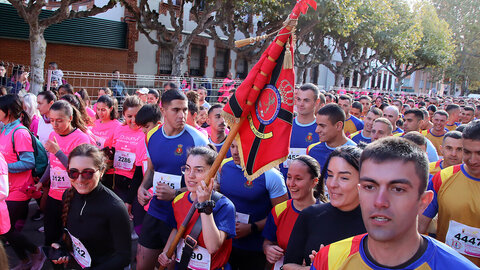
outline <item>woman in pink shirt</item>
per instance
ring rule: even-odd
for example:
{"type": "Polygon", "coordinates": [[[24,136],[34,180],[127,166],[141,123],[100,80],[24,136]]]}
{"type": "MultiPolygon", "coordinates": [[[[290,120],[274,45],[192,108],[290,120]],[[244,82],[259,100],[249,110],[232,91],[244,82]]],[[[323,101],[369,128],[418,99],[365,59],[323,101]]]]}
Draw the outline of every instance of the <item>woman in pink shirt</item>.
{"type": "Polygon", "coordinates": [[[27,188],[34,183],[31,171],[35,166],[31,135],[26,127],[30,126],[30,120],[27,114],[23,109],[22,104],[18,96],[10,94],[0,97],[0,120],[4,125],[1,130],[0,137],[0,151],[8,165],[8,171],[9,193],[5,200],[7,205],[10,222],[10,229],[6,236],[16,254],[21,261],[17,269],[39,269],[38,264],[46,259],[36,246],[31,242],[20,232],[22,229],[28,214],[28,204],[30,197],[27,193],[27,188]]]}
{"type": "Polygon", "coordinates": [[[67,94],[63,96],[59,99],[67,101],[73,107],[77,109],[83,122],[85,127],[88,127],[84,130],[81,130],[89,137],[91,145],[92,144],[96,144],[97,138],[90,129],[93,125],[93,122],[86,112],[85,106],[83,102],[78,96],[71,94],[67,94]]]}
{"type": "Polygon", "coordinates": [[[42,177],[41,182],[50,181],[50,187],[46,203],[44,223],[45,233],[45,245],[49,246],[54,242],[58,242],[62,234],[62,223],[61,219],[62,211],[62,197],[65,190],[71,187],[69,178],[67,174],[68,160],[67,156],[75,147],[81,144],[90,143],[90,138],[85,134],[86,128],[79,111],[64,100],[59,100],[52,105],[50,109],[50,118],[54,131],[50,134],[49,139],[45,144],[45,147],[49,153],[50,166],[42,177]]]}
{"type": "Polygon", "coordinates": [[[123,114],[125,119],[125,123],[117,128],[114,133],[113,142],[113,148],[115,148],[115,152],[113,161],[113,165],[115,173],[113,177],[113,191],[124,201],[126,201],[129,192],[137,192],[130,189],[136,166],[142,166],[144,147],[145,149],[145,135],[140,126],[136,125],[135,118],[143,103],[137,96],[130,96],[125,99],[123,106],[123,114]]]}
{"type": "Polygon", "coordinates": [[[96,145],[101,149],[106,147],[111,148],[113,142],[114,132],[117,127],[122,124],[117,120],[118,116],[118,110],[113,98],[107,95],[104,95],[99,98],[97,102],[97,119],[94,123],[92,130],[93,134],[97,137],[96,145]]]}

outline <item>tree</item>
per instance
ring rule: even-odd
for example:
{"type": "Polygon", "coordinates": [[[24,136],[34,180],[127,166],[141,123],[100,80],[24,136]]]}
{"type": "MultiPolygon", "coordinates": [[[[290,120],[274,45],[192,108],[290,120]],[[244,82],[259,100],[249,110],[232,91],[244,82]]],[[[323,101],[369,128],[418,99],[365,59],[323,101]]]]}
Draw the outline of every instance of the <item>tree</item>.
{"type": "Polygon", "coordinates": [[[296,1],[292,0],[282,1],[256,0],[245,0],[241,1],[228,1],[216,14],[215,21],[206,31],[213,39],[236,53],[238,57],[246,59],[249,66],[256,62],[274,38],[274,33],[267,38],[246,46],[239,48],[235,47],[235,41],[241,39],[246,39],[252,37],[257,37],[273,33],[281,28],[283,23],[289,14],[289,12],[293,7],[296,1]]]}
{"type": "Polygon", "coordinates": [[[382,52],[383,56],[383,60],[387,62],[387,69],[397,78],[398,84],[397,86],[400,90],[404,79],[412,74],[416,71],[425,69],[430,67],[435,68],[439,68],[446,67],[453,59],[454,46],[452,40],[452,34],[447,23],[438,17],[434,7],[430,4],[426,3],[419,3],[415,9],[419,12],[410,15],[403,10],[395,9],[401,19],[399,23],[385,39],[385,42],[391,44],[390,48],[399,47],[394,45],[401,41],[402,36],[400,33],[412,34],[402,38],[419,39],[417,43],[410,42],[407,49],[393,49],[382,52]]]}
{"type": "Polygon", "coordinates": [[[449,66],[442,70],[447,78],[451,80],[453,90],[456,84],[461,84],[462,94],[468,89],[478,89],[480,85],[480,73],[477,71],[480,70],[480,41],[478,38],[480,35],[479,16],[480,18],[480,2],[477,0],[432,0],[433,3],[438,13],[438,16],[448,22],[453,33],[455,48],[455,60],[449,66]]]}
{"type": "Polygon", "coordinates": [[[19,0],[8,0],[29,26],[30,53],[31,65],[31,72],[30,91],[35,94],[41,91],[44,83],[44,65],[46,54],[46,47],[47,45],[44,36],[44,31],[51,25],[56,24],[69,19],[93,16],[106,11],[114,7],[118,1],[114,0],[111,0],[101,8],[94,5],[89,9],[81,11],[75,11],[71,8],[73,4],[81,2],[81,0],[61,0],[61,3],[58,9],[54,11],[51,15],[45,18],[40,16],[41,12],[47,5],[47,0],[31,0],[27,1],[19,0]]]}
{"type": "Polygon", "coordinates": [[[154,8],[152,8],[147,0],[140,0],[137,7],[137,2],[132,0],[122,0],[125,6],[133,15],[136,19],[137,23],[137,29],[146,36],[150,43],[157,45],[169,51],[173,55],[172,64],[172,75],[177,76],[182,76],[181,66],[185,60],[188,49],[195,37],[196,37],[210,27],[214,25],[216,12],[220,12],[226,1],[224,0],[187,0],[179,1],[179,4],[174,4],[172,0],[168,0],[166,7],[168,15],[168,20],[161,18],[162,14],[154,8]],[[191,17],[195,23],[194,29],[188,29],[189,34],[184,34],[186,27],[185,19],[191,17]],[[187,3],[191,4],[189,9],[187,3]]]}

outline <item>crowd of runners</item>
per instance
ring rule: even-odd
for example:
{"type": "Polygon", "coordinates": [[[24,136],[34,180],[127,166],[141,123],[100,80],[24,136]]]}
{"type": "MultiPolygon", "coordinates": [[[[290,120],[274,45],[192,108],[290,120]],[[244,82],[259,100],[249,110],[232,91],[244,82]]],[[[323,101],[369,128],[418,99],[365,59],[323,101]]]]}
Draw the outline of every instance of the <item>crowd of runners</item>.
{"type": "MultiPolygon", "coordinates": [[[[314,84],[305,84],[295,90],[295,112],[288,159],[277,167],[266,171],[253,181],[247,181],[242,170],[238,144],[234,140],[215,178],[209,181],[205,179],[229,133],[229,128],[222,117],[223,103],[209,102],[206,89],[184,90],[171,83],[160,91],[141,88],[133,95],[118,98],[110,88],[98,89],[98,100],[91,101],[86,90],[75,91],[74,86],[64,84],[38,94],[5,94],[0,97],[0,233],[3,243],[11,247],[18,258],[19,265],[10,265],[11,269],[42,269],[45,263],[56,269],[129,269],[134,256],[136,269],[147,270],[163,267],[170,269],[458,269],[478,269],[480,262],[480,122],[480,103],[478,99],[408,95],[394,93],[380,94],[340,93],[320,91],[314,84]],[[38,248],[22,231],[28,216],[29,204],[34,199],[40,208],[33,218],[43,221],[44,244],[38,248]],[[194,201],[197,210],[188,224],[173,256],[167,256],[167,251],[194,201]],[[132,240],[139,238],[135,256],[132,252],[132,240]]],[[[9,268],[4,252],[0,249],[0,269],[9,268]]]]}

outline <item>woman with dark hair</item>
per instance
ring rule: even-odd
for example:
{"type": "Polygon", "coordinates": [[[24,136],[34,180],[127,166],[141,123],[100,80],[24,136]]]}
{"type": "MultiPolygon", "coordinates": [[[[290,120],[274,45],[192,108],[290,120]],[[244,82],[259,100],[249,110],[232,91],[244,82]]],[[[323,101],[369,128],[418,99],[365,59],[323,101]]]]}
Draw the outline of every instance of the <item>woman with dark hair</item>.
{"type": "Polygon", "coordinates": [[[0,97],[0,120],[4,125],[1,130],[0,137],[0,153],[4,156],[8,166],[9,193],[6,202],[11,226],[9,231],[5,234],[5,238],[9,241],[21,262],[15,269],[29,269],[34,267],[39,270],[38,263],[45,258],[35,245],[26,238],[21,232],[26,219],[28,215],[28,204],[31,198],[27,193],[27,188],[33,184],[33,179],[31,171],[35,166],[34,152],[33,148],[31,135],[26,127],[30,127],[30,120],[27,113],[23,109],[21,101],[17,95],[10,94],[5,96],[0,97]],[[27,250],[31,255],[27,255],[27,250]]]}
{"type": "Polygon", "coordinates": [[[37,99],[37,106],[38,110],[41,115],[38,124],[37,131],[37,135],[41,143],[43,144],[47,141],[50,134],[53,130],[53,128],[50,122],[50,108],[57,99],[56,95],[51,91],[43,91],[38,94],[37,99]]]}
{"type": "Polygon", "coordinates": [[[182,167],[182,171],[185,177],[185,183],[187,187],[187,191],[180,194],[172,201],[173,212],[169,217],[169,221],[174,229],[171,232],[164,250],[159,256],[160,265],[165,267],[175,262],[167,257],[166,253],[178,230],[194,201],[198,202],[195,206],[198,210],[193,216],[187,226],[183,238],[191,234],[195,227],[198,219],[200,219],[201,229],[196,240],[198,244],[194,247],[192,255],[182,256],[186,250],[183,246],[184,241],[180,241],[178,246],[176,255],[177,261],[176,265],[184,265],[178,269],[187,269],[187,264],[189,269],[225,269],[232,249],[232,239],[235,235],[235,208],[232,202],[226,197],[212,191],[214,184],[214,179],[212,179],[207,187],[205,180],[209,170],[217,156],[214,146],[210,147],[196,147],[192,148],[188,151],[186,164],[182,167]]]}
{"type": "Polygon", "coordinates": [[[356,235],[366,232],[363,222],[359,205],[359,199],[357,187],[359,183],[359,161],[362,150],[355,146],[344,146],[334,150],[330,155],[325,164],[318,185],[321,186],[326,185],[329,194],[330,202],[324,204],[311,206],[302,211],[299,216],[292,231],[285,256],[283,269],[302,269],[302,264],[310,265],[311,261],[309,255],[318,251],[321,245],[326,245],[356,235]]]}
{"type": "MultiPolygon", "coordinates": [[[[132,190],[131,187],[132,179],[134,175],[136,166],[142,167],[143,157],[142,153],[146,153],[145,146],[145,135],[140,126],[136,125],[135,120],[137,114],[143,104],[138,96],[130,96],[125,99],[123,106],[123,115],[125,119],[124,123],[116,128],[114,132],[112,146],[115,150],[114,152],[113,163],[114,173],[111,178],[104,178],[104,184],[113,189],[116,194],[124,201],[126,202],[128,197],[136,194],[137,190],[132,190]]],[[[131,213],[131,209],[129,209],[129,213],[131,213]]]]}
{"type": "Polygon", "coordinates": [[[320,176],[320,166],[318,162],[310,156],[305,155],[301,155],[293,159],[290,164],[287,175],[286,184],[291,195],[291,199],[275,206],[267,218],[266,224],[263,231],[264,240],[263,249],[268,262],[274,264],[274,269],[279,269],[283,264],[283,258],[294,224],[302,210],[318,202],[315,195],[320,195],[319,200],[323,203],[327,202],[324,195],[323,186],[317,186],[318,180],[320,176]],[[315,191],[316,185],[320,190],[315,191]]]}
{"type": "Polygon", "coordinates": [[[94,122],[96,118],[95,117],[95,112],[91,107],[91,103],[90,98],[86,89],[84,88],[83,88],[76,92],[75,91],[75,95],[80,98],[83,102],[84,103],[87,115],[90,117],[92,122],[94,122]]]}
{"type": "Polygon", "coordinates": [[[107,95],[104,95],[99,98],[96,104],[97,109],[96,114],[97,119],[94,123],[92,130],[93,134],[97,136],[97,140],[96,143],[100,150],[106,147],[111,148],[113,142],[114,132],[117,127],[122,124],[117,120],[118,116],[117,106],[116,105],[113,98],[107,95]]]}
{"type": "Polygon", "coordinates": [[[93,125],[93,121],[89,116],[86,109],[85,104],[82,99],[78,96],[73,94],[66,94],[60,97],[60,99],[68,102],[80,112],[81,116],[82,119],[86,126],[88,127],[93,125]]]}
{"type": "Polygon", "coordinates": [[[66,157],[76,146],[90,142],[90,138],[84,133],[86,129],[80,114],[77,109],[73,107],[66,100],[59,100],[52,105],[50,109],[50,118],[54,131],[50,134],[49,139],[45,144],[45,148],[49,153],[49,158],[50,164],[40,181],[42,183],[50,182],[50,187],[46,202],[44,222],[45,234],[45,244],[49,245],[54,242],[59,240],[62,233],[61,226],[62,196],[66,189],[70,188],[71,184],[68,180],[67,169],[68,166],[66,157]]]}
{"type": "Polygon", "coordinates": [[[72,256],[63,256],[52,262],[56,264],[69,264],[69,268],[80,269],[122,269],[129,265],[131,256],[131,243],[129,218],[124,205],[120,198],[100,183],[100,179],[105,169],[105,162],[103,153],[94,145],[82,144],[72,150],[68,158],[68,168],[67,173],[72,187],[68,188],[63,195],[63,203],[61,220],[64,230],[62,243],[58,242],[51,244],[53,248],[68,252],[72,256]]]}

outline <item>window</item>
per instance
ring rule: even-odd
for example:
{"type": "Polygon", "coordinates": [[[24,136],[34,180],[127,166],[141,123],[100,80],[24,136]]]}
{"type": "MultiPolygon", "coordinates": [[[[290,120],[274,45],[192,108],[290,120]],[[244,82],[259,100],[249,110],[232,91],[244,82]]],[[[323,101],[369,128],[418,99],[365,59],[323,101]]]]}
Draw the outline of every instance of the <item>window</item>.
{"type": "Polygon", "coordinates": [[[375,83],[376,75],[372,75],[371,78],[370,88],[372,89],[375,88],[375,83]]]}
{"type": "Polygon", "coordinates": [[[319,70],[319,66],[316,66],[311,69],[311,83],[316,84],[318,84],[319,70]]]}
{"type": "Polygon", "coordinates": [[[422,80],[420,80],[419,85],[419,89],[423,89],[424,87],[424,81],[422,80]]]}
{"type": "Polygon", "coordinates": [[[172,72],[172,55],[170,51],[165,48],[160,48],[159,67],[159,74],[161,74],[170,75],[172,72]]]}
{"type": "Polygon", "coordinates": [[[217,48],[216,58],[215,63],[215,77],[219,77],[222,78],[226,77],[228,71],[229,61],[229,50],[225,49],[217,48]]]}
{"type": "Polygon", "coordinates": [[[352,87],[358,87],[358,83],[360,82],[358,82],[359,76],[359,74],[356,70],[355,72],[354,70],[353,75],[352,87]]]}
{"type": "Polygon", "coordinates": [[[190,60],[190,65],[189,74],[192,76],[203,76],[205,73],[205,55],[206,47],[201,45],[197,45],[193,44],[195,45],[191,45],[190,60]]]}
{"type": "Polygon", "coordinates": [[[246,59],[244,58],[239,58],[237,64],[237,73],[236,71],[237,76],[241,79],[245,79],[248,73],[248,63],[246,59]]]}

